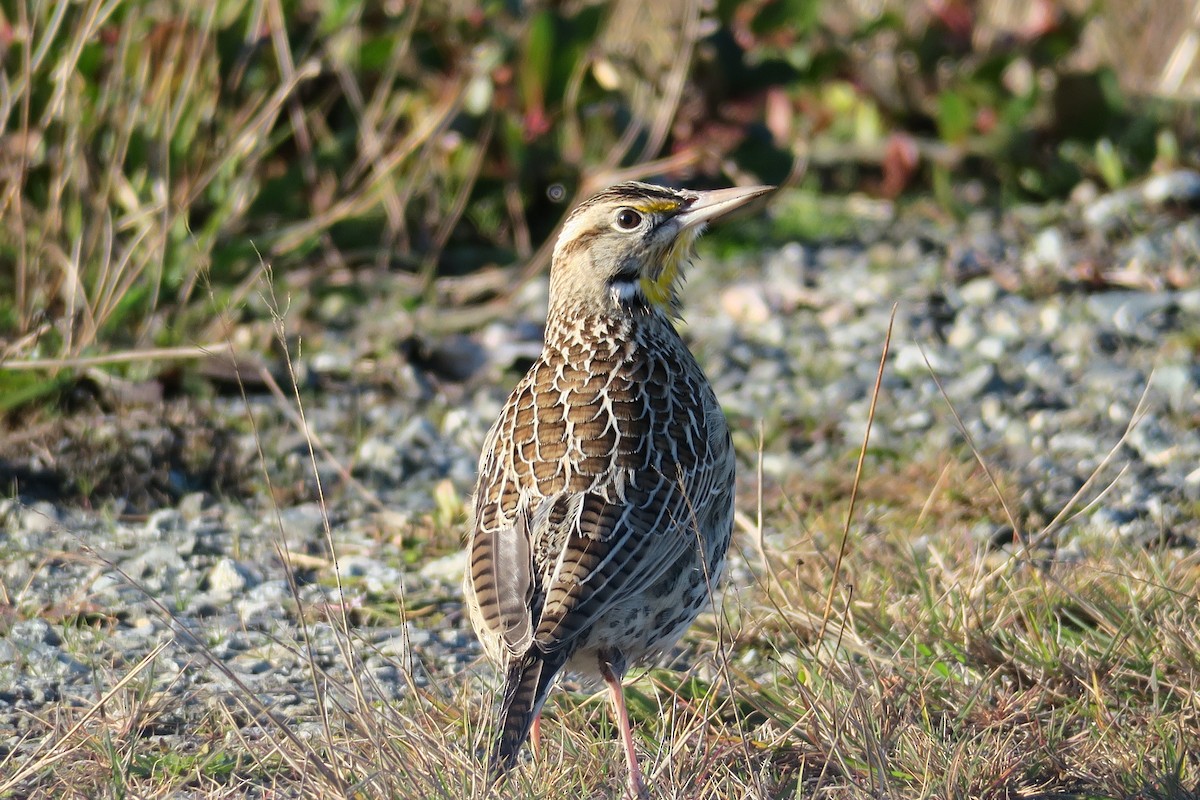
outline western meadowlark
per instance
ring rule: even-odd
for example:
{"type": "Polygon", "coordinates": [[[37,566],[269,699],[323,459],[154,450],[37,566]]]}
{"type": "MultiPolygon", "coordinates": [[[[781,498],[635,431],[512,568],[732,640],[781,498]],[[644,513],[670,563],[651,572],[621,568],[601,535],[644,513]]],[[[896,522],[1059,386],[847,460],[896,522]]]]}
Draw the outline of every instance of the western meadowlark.
{"type": "Polygon", "coordinates": [[[629,665],[670,647],[704,608],[721,573],[732,529],[735,461],[728,428],[712,388],[671,322],[679,310],[677,290],[694,241],[708,222],[770,190],[771,186],[690,192],[630,181],[605,190],[579,205],[566,220],[553,252],[548,316],[543,352],[513,392],[486,439],[480,460],[464,590],[474,628],[487,654],[505,671],[505,687],[491,767],[497,776],[513,766],[522,743],[533,733],[552,683],[564,668],[609,688],[628,762],[630,792],[646,797],[620,683],[629,665]]]}

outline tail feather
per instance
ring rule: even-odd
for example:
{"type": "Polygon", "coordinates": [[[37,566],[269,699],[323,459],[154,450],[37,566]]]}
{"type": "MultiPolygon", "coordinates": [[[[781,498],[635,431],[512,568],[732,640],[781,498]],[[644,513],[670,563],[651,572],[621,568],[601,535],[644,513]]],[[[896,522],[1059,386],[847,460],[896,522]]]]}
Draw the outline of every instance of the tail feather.
{"type": "Polygon", "coordinates": [[[567,653],[548,654],[538,652],[536,648],[510,666],[506,675],[504,695],[497,728],[498,736],[490,761],[490,770],[495,775],[503,774],[514,766],[521,747],[529,736],[533,722],[543,705],[555,678],[567,661],[567,653]]]}

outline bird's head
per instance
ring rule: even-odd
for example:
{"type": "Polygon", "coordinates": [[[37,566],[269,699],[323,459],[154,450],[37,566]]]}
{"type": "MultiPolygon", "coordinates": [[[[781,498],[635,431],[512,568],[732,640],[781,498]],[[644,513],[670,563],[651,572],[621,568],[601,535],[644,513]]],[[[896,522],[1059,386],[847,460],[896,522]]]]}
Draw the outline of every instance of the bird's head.
{"type": "Polygon", "coordinates": [[[693,243],[708,223],[772,189],[764,186],[704,191],[674,189],[637,182],[628,182],[609,187],[580,204],[565,221],[554,251],[551,274],[551,306],[578,311],[602,312],[638,308],[656,308],[673,317],[678,311],[677,293],[685,263],[691,255],[693,243]]]}

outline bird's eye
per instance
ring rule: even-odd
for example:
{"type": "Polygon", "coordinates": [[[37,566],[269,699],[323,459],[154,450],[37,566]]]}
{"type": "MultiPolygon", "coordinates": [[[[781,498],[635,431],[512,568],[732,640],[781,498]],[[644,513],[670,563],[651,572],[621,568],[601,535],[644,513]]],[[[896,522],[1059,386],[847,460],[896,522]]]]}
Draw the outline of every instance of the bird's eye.
{"type": "Polygon", "coordinates": [[[631,231],[637,228],[641,223],[643,218],[641,214],[630,208],[623,208],[618,211],[615,221],[616,227],[620,230],[627,231],[631,231]]]}

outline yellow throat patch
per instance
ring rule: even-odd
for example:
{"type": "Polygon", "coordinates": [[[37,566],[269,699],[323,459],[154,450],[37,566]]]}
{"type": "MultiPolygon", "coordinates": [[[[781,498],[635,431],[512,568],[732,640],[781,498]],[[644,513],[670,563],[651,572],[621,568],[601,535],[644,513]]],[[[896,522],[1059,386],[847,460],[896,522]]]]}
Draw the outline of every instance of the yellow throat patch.
{"type": "Polygon", "coordinates": [[[660,268],[655,274],[643,274],[640,279],[640,285],[642,292],[649,302],[669,313],[673,313],[677,285],[683,263],[687,260],[694,242],[701,231],[697,228],[681,230],[665,257],[660,268]]]}

